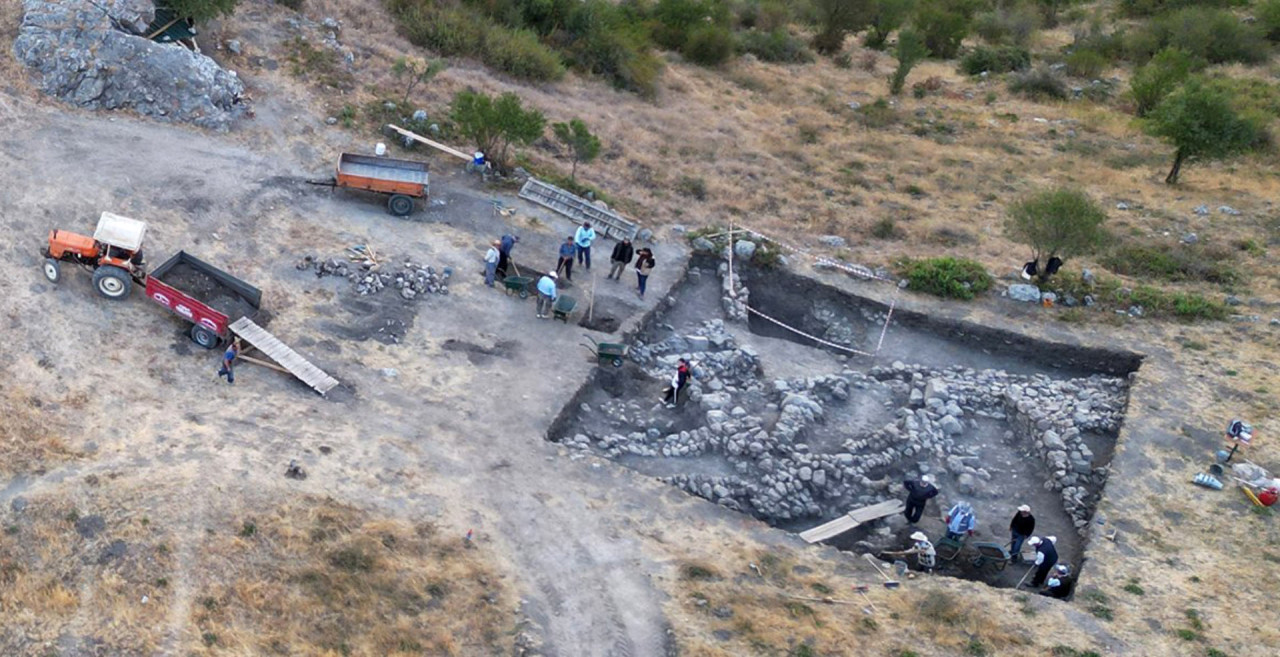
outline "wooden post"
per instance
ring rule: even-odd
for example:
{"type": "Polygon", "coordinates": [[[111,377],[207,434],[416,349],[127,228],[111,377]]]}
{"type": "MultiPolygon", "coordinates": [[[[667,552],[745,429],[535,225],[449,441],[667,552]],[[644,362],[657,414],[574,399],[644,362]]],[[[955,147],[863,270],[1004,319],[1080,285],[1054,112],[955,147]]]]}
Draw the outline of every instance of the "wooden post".
{"type": "Polygon", "coordinates": [[[728,270],[729,294],[731,298],[736,298],[736,286],[733,279],[734,234],[734,231],[731,219],[729,223],[728,240],[728,270]]]}
{"type": "Polygon", "coordinates": [[[592,320],[593,315],[594,293],[595,293],[597,277],[593,270],[592,277],[592,285],[589,294],[589,299],[586,320],[589,324],[592,320]]]}

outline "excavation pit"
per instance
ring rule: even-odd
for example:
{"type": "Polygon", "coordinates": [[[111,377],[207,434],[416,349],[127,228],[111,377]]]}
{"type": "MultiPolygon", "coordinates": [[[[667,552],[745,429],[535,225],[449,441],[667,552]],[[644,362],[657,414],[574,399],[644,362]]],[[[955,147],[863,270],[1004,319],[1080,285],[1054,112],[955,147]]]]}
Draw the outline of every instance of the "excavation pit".
{"type": "MultiPolygon", "coordinates": [[[[1009,543],[1009,522],[1019,504],[1030,504],[1037,519],[1036,535],[1055,536],[1062,561],[1077,567],[1127,404],[1129,379],[1142,360],[1134,354],[1041,341],[1008,331],[896,309],[886,327],[888,306],[780,269],[736,271],[738,297],[726,299],[725,264],[696,258],[686,278],[630,340],[630,357],[624,368],[599,368],[552,425],[547,437],[574,449],[598,453],[713,502],[800,533],[863,506],[905,497],[901,481],[927,473],[936,477],[940,492],[914,527],[900,514],[862,525],[829,541],[842,549],[869,552],[904,549],[913,530],[923,530],[936,542],[945,532],[943,516],[954,502],[969,501],[978,517],[978,533],[970,542],[1009,543]],[[673,410],[662,405],[660,395],[680,357],[694,360],[695,378],[686,400],[673,410]],[[741,298],[753,309],[746,322],[725,319],[742,315],[741,298]],[[823,343],[784,328],[760,314],[789,325],[823,343]]],[[[952,561],[940,561],[939,573],[1005,586],[1016,586],[1026,567],[974,568],[970,546],[952,561]]]]}

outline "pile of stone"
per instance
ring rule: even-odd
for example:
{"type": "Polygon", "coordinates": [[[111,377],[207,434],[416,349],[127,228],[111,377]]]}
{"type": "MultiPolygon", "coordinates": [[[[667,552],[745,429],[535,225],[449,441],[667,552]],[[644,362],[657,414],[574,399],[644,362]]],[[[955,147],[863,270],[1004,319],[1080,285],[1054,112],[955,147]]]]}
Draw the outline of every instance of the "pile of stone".
{"type": "Polygon", "coordinates": [[[23,0],[24,17],[13,46],[14,56],[33,72],[43,92],[77,106],[93,109],[130,109],[149,117],[185,122],[222,131],[248,110],[243,101],[244,87],[235,73],[223,69],[208,57],[176,44],[160,44],[144,36],[156,13],[152,0],[23,0]]]}
{"type": "Polygon", "coordinates": [[[318,259],[308,254],[296,263],[297,270],[314,270],[316,277],[334,276],[346,278],[351,282],[355,293],[362,296],[382,293],[385,289],[395,289],[404,300],[412,300],[422,295],[432,294],[449,295],[448,282],[453,271],[448,267],[438,271],[433,267],[406,259],[401,262],[399,271],[367,259],[355,263],[339,258],[318,259]]]}
{"type": "Polygon", "coordinates": [[[730,321],[744,322],[748,320],[748,309],[749,291],[736,270],[730,274],[728,262],[719,264],[719,271],[722,281],[722,304],[726,316],[730,321]]]}

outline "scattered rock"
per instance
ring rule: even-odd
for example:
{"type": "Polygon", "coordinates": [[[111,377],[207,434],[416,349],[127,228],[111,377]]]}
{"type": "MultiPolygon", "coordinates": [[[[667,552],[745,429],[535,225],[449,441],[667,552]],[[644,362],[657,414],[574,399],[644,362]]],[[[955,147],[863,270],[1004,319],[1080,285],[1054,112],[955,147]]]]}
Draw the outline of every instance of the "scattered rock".
{"type": "Polygon", "coordinates": [[[1198,243],[1199,239],[1197,234],[1193,232],[1187,232],[1181,236],[1180,240],[1183,244],[1192,245],[1198,243]]]}
{"type": "Polygon", "coordinates": [[[99,565],[103,565],[113,560],[123,558],[127,552],[127,542],[118,539],[113,541],[104,549],[97,562],[99,565]]]}
{"type": "Polygon", "coordinates": [[[1011,284],[1007,291],[1007,295],[1012,299],[1023,302],[1039,302],[1041,299],[1041,291],[1037,286],[1028,284],[1011,284]]]}
{"type": "Polygon", "coordinates": [[[1194,214],[1201,216],[1207,216],[1209,213],[1209,209],[1207,205],[1200,205],[1193,209],[1194,214]]]}
{"type": "Polygon", "coordinates": [[[1218,207],[1218,213],[1233,216],[1240,216],[1242,212],[1230,206],[1226,205],[1222,205],[1218,207]]]}
{"type": "Polygon", "coordinates": [[[26,498],[21,496],[16,496],[11,500],[10,505],[11,510],[15,513],[22,513],[28,506],[28,502],[26,498]]]}
{"type": "Polygon", "coordinates": [[[734,253],[736,257],[744,259],[750,259],[754,254],[758,246],[754,242],[747,240],[738,240],[734,245],[734,253]]]}
{"type": "Polygon", "coordinates": [[[101,532],[105,530],[106,526],[105,522],[102,516],[98,515],[88,515],[75,520],[74,527],[77,533],[82,537],[87,539],[91,539],[101,532]]]}
{"type": "Polygon", "coordinates": [[[847,242],[843,237],[832,235],[826,235],[818,238],[819,242],[824,245],[835,248],[841,248],[847,246],[847,242]]]}

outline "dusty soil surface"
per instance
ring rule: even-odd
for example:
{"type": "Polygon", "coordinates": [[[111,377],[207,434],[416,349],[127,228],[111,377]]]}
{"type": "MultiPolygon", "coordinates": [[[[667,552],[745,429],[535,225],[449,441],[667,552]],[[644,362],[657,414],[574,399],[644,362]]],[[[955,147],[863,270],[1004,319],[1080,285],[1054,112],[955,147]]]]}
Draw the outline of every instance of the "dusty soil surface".
{"type": "MultiPolygon", "coordinates": [[[[184,262],[180,262],[168,270],[162,278],[164,282],[187,294],[226,315],[231,322],[245,316],[254,317],[257,310],[250,302],[230,288],[207,274],[184,262]]],[[[264,324],[255,320],[260,326],[264,324]]]]}

